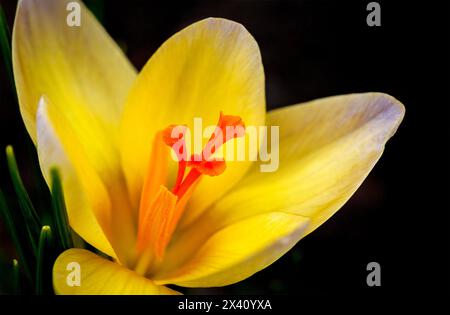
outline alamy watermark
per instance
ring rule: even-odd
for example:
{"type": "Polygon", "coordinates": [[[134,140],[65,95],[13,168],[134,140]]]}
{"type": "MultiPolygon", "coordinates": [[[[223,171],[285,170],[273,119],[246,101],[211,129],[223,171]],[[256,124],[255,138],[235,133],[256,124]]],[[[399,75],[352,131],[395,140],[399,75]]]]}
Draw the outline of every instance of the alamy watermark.
{"type": "Polygon", "coordinates": [[[172,128],[171,137],[179,140],[173,143],[171,156],[174,161],[179,161],[181,156],[185,161],[218,160],[224,160],[228,162],[235,161],[260,161],[260,172],[273,172],[277,170],[279,166],[279,126],[242,126],[227,126],[223,129],[219,128],[215,125],[208,126],[204,128],[202,118],[194,118],[192,130],[184,125],[179,125],[172,128]],[[205,140],[210,139],[204,147],[203,145],[205,140]],[[182,154],[185,152],[189,152],[189,154],[182,154]],[[234,138],[234,141],[227,141],[234,138]]]}
{"type": "Polygon", "coordinates": [[[71,262],[67,264],[66,269],[66,270],[70,272],[68,273],[66,279],[66,283],[69,287],[73,287],[77,286],[77,287],[81,286],[81,267],[79,263],[77,262],[71,262]]]}
{"type": "Polygon", "coordinates": [[[366,271],[370,271],[367,276],[366,278],[366,282],[369,287],[381,286],[381,267],[379,263],[377,262],[369,262],[366,267],[366,271]]]}
{"type": "Polygon", "coordinates": [[[79,3],[74,1],[67,3],[66,10],[70,13],[68,13],[66,18],[66,22],[69,27],[77,27],[81,26],[81,7],[79,3]]]}
{"type": "Polygon", "coordinates": [[[377,2],[371,2],[367,4],[366,9],[366,10],[370,12],[367,16],[366,21],[367,25],[371,27],[376,26],[381,26],[381,8],[379,3],[377,2]]]}

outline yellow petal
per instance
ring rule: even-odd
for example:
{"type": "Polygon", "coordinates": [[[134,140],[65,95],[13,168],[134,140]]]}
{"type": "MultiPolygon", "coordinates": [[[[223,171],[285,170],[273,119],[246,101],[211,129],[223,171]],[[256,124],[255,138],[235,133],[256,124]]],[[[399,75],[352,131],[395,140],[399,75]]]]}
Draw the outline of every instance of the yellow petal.
{"type": "MultiPolygon", "coordinates": [[[[280,160],[279,169],[272,173],[261,173],[258,165],[255,165],[242,181],[210,208],[196,221],[179,234],[167,252],[164,264],[161,268],[164,272],[182,270],[199,247],[218,231],[253,216],[277,211],[309,218],[310,222],[303,236],[311,232],[336,212],[351,196],[361,184],[382,154],[386,142],[394,134],[404,115],[404,109],[402,104],[388,95],[379,93],[368,93],[332,97],[276,110],[268,114],[267,125],[280,125],[280,160]]],[[[221,264],[209,267],[225,273],[221,264]]],[[[235,234],[235,242],[239,242],[243,234],[235,234]]],[[[255,235],[262,237],[265,232],[256,230],[255,235]]],[[[208,285],[215,286],[217,282],[211,281],[208,285]]],[[[217,243],[217,247],[229,245],[217,243]]]]}
{"type": "Polygon", "coordinates": [[[380,93],[363,93],[324,98],[307,103],[283,108],[267,113],[267,125],[280,126],[280,162],[278,171],[270,173],[261,173],[257,165],[238,186],[209,211],[212,219],[225,225],[256,213],[275,211],[298,214],[312,219],[307,232],[311,232],[335,213],[353,194],[362,183],[382,155],[386,143],[396,131],[404,116],[404,107],[399,101],[388,95],[380,93]]]}
{"type": "Polygon", "coordinates": [[[155,275],[155,283],[160,284],[174,283],[181,286],[196,287],[225,286],[243,280],[271,264],[290,249],[303,235],[309,219],[296,215],[292,215],[279,212],[274,212],[255,216],[226,227],[213,235],[193,255],[183,267],[167,274],[162,273],[155,275]]]}
{"type": "Polygon", "coordinates": [[[36,113],[39,100],[42,94],[46,95],[60,108],[60,112],[70,121],[75,132],[94,167],[102,176],[118,166],[119,160],[116,150],[118,127],[125,98],[136,76],[135,71],[124,55],[87,8],[80,1],[66,0],[21,0],[18,4],[14,26],[12,44],[14,73],[21,113],[30,136],[36,143],[36,113]],[[80,3],[81,26],[71,26],[67,24],[68,15],[75,9],[67,10],[68,3],[80,3]]]}
{"type": "MultiPolygon", "coordinates": [[[[114,246],[122,263],[134,255],[128,250],[126,242],[135,238],[133,211],[130,206],[124,177],[121,172],[120,159],[117,147],[117,139],[122,108],[127,94],[136,76],[135,71],[119,48],[81,2],[75,1],[80,4],[81,25],[72,27],[67,24],[68,16],[75,13],[67,0],[21,0],[18,5],[13,34],[13,62],[21,112],[29,133],[35,142],[37,135],[35,121],[39,98],[45,93],[52,102],[52,106],[58,114],[53,116],[52,123],[61,127],[55,128],[55,137],[62,141],[63,151],[76,150],[84,157],[80,160],[70,152],[68,159],[71,164],[89,164],[89,173],[98,178],[91,184],[88,179],[84,179],[83,189],[91,200],[107,199],[102,195],[98,198],[94,196],[99,189],[94,187],[103,185],[114,207],[97,210],[98,205],[92,209],[106,234],[106,225],[111,225],[114,246]],[[103,215],[112,211],[111,223],[105,224],[105,220],[99,217],[97,211],[103,215]],[[70,135],[58,134],[69,131],[70,135]],[[96,181],[102,181],[97,186],[96,181]]],[[[42,143],[39,153],[41,160],[54,159],[45,155],[52,155],[51,147],[47,148],[42,143]]],[[[85,166],[74,165],[79,180],[86,175],[83,170],[85,166]]],[[[80,227],[82,219],[75,219],[77,229],[89,229],[80,227]]],[[[66,196],[76,201],[78,195],[66,196]]],[[[99,230],[95,229],[91,233],[97,235],[99,230]]],[[[81,212],[76,212],[81,217],[81,212]]]]}
{"type": "Polygon", "coordinates": [[[124,294],[133,295],[153,295],[157,294],[170,295],[179,293],[163,286],[155,285],[151,280],[144,278],[120,265],[105,259],[83,249],[69,249],[61,254],[55,262],[53,270],[53,286],[57,294],[70,294],[93,295],[105,294],[112,295],[124,294]]]}
{"type": "Polygon", "coordinates": [[[70,224],[75,231],[84,238],[87,242],[111,256],[116,257],[105,234],[110,236],[110,202],[105,188],[86,158],[75,138],[68,122],[58,115],[57,107],[51,105],[47,98],[43,97],[40,102],[37,114],[37,147],[40,166],[46,180],[50,185],[50,171],[51,167],[57,167],[61,174],[62,182],[68,214],[70,224]],[[76,165],[71,161],[77,161],[76,165]]]}
{"type": "MultiPolygon", "coordinates": [[[[260,125],[264,123],[265,107],[264,84],[264,75],[258,46],[253,38],[242,25],[225,19],[210,18],[196,23],[184,29],[165,42],[150,59],[143,69],[131,90],[124,109],[120,140],[122,159],[132,199],[138,201],[150,155],[152,140],[156,132],[172,124],[187,124],[192,129],[193,117],[203,118],[203,127],[216,126],[220,111],[230,115],[240,115],[247,125],[260,125]]],[[[241,177],[251,163],[229,163],[225,174],[213,179],[205,177],[193,195],[189,208],[196,211],[195,216],[216,199],[241,177]]]]}

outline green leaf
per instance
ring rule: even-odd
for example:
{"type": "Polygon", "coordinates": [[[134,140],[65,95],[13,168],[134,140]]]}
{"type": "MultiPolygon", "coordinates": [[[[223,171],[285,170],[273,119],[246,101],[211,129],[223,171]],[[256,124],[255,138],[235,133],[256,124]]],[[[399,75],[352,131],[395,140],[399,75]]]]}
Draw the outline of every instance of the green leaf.
{"type": "Polygon", "coordinates": [[[72,231],[69,225],[62,186],[61,181],[58,170],[56,168],[52,168],[50,172],[51,176],[51,184],[52,204],[53,216],[55,221],[56,231],[58,238],[58,243],[60,247],[61,251],[74,247],[72,235],[72,231]]]}
{"type": "Polygon", "coordinates": [[[27,192],[24,186],[18,169],[17,164],[12,146],[7,146],[6,151],[7,161],[10,174],[14,189],[18,198],[19,205],[28,235],[29,241],[35,254],[37,250],[37,245],[36,241],[39,237],[41,223],[27,192]]]}
{"type": "Polygon", "coordinates": [[[13,293],[17,295],[21,293],[20,276],[19,262],[15,259],[12,260],[13,278],[13,293]]]}
{"type": "Polygon", "coordinates": [[[3,194],[0,189],[0,212],[4,220],[5,224],[8,230],[16,250],[18,256],[21,263],[22,268],[28,280],[31,280],[31,275],[29,262],[26,255],[26,251],[23,243],[21,240],[21,234],[19,229],[14,220],[11,212],[7,204],[3,194]]]}
{"type": "Polygon", "coordinates": [[[45,289],[51,285],[52,250],[52,246],[53,240],[50,226],[46,225],[42,227],[39,239],[38,253],[37,258],[37,264],[35,282],[35,291],[37,295],[41,295],[46,293],[50,293],[45,289]]]}
{"type": "Polygon", "coordinates": [[[14,94],[16,90],[15,87],[13,72],[12,67],[12,58],[10,40],[10,33],[5,14],[3,9],[0,4],[0,46],[2,57],[6,70],[9,81],[14,94]]]}

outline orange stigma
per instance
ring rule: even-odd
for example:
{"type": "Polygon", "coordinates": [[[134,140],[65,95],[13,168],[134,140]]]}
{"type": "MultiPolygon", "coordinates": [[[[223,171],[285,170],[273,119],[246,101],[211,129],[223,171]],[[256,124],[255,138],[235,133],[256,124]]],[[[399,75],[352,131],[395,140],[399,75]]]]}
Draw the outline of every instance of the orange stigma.
{"type": "Polygon", "coordinates": [[[162,259],[166,248],[184,211],[185,206],[202,175],[217,176],[223,173],[226,168],[226,162],[222,159],[213,158],[213,154],[228,140],[245,136],[245,125],[239,116],[224,115],[221,111],[216,128],[200,154],[192,154],[189,159],[185,140],[188,127],[184,125],[171,125],[157,133],[153,143],[153,147],[148,169],[141,196],[138,227],[137,250],[140,256],[135,268],[136,272],[144,274],[150,269],[153,261],[162,259]],[[174,152],[178,161],[178,171],[174,186],[170,191],[164,186],[167,177],[168,159],[169,154],[164,148],[170,147],[174,152]]]}
{"type": "Polygon", "coordinates": [[[224,172],[226,168],[225,160],[215,159],[211,157],[223,144],[232,139],[245,136],[245,126],[242,120],[239,116],[224,115],[220,112],[219,120],[213,133],[201,153],[192,155],[188,161],[185,139],[185,134],[187,131],[187,126],[178,126],[172,125],[166,128],[163,132],[163,138],[166,144],[171,147],[177,156],[179,165],[177,178],[174,186],[172,192],[180,198],[184,195],[189,188],[199,179],[201,175],[217,176],[224,172]],[[186,167],[192,168],[185,178],[186,167]]]}

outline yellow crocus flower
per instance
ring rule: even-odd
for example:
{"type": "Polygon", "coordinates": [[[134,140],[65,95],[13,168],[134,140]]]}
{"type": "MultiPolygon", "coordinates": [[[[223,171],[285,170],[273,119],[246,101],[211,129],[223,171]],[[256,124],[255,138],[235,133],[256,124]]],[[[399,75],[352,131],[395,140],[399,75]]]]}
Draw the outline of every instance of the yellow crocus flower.
{"type": "Polygon", "coordinates": [[[188,287],[208,287],[223,286],[241,281],[271,264],[336,212],[358,188],[380,157],[387,141],[395,132],[404,115],[404,106],[391,96],[380,93],[353,94],[326,98],[266,112],[263,68],[258,44],[242,25],[225,19],[211,18],[194,23],[168,39],[153,55],[139,74],[89,11],[81,4],[81,26],[69,26],[66,22],[68,0],[21,0],[18,5],[13,34],[13,64],[21,113],[27,129],[37,148],[41,170],[48,183],[50,169],[55,166],[61,171],[70,225],[87,242],[113,259],[109,260],[83,249],[70,249],[60,255],[54,264],[53,281],[55,292],[62,294],[167,294],[178,293],[165,286],[171,284],[188,287]],[[213,170],[194,165],[178,165],[182,171],[177,180],[177,164],[168,159],[170,149],[164,142],[164,129],[171,125],[183,124],[190,128],[194,117],[202,118],[205,125],[216,125],[220,112],[220,123],[231,124],[236,120],[255,126],[280,126],[280,165],[276,172],[262,173],[255,162],[226,162],[226,166],[213,164],[213,170]],[[69,285],[67,266],[74,261],[80,265],[81,285],[69,285]],[[195,176],[183,175],[189,168],[195,176]]]}

